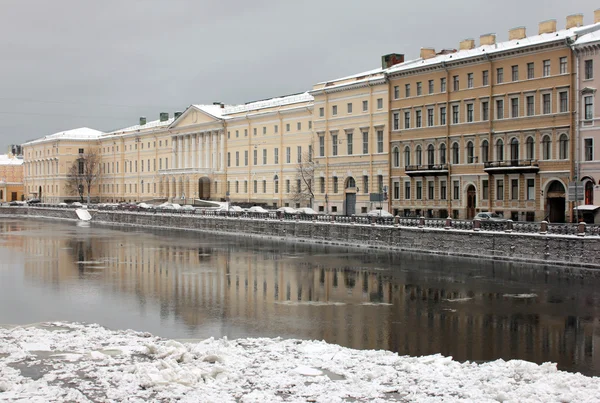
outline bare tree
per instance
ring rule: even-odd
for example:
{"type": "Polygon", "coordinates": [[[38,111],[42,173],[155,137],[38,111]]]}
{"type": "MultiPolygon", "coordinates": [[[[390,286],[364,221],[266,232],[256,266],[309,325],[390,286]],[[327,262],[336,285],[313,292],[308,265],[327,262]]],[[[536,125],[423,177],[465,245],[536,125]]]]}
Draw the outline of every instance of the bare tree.
{"type": "Polygon", "coordinates": [[[314,188],[315,184],[314,177],[316,165],[313,159],[312,150],[312,145],[309,145],[308,151],[301,154],[301,158],[296,167],[296,180],[297,182],[293,188],[291,197],[293,201],[300,202],[306,200],[310,201],[310,207],[312,207],[314,198],[314,188]]]}
{"type": "Polygon", "coordinates": [[[100,155],[98,149],[91,149],[86,153],[80,154],[78,159],[76,159],[68,170],[67,175],[67,179],[65,185],[66,190],[71,194],[78,194],[83,202],[83,194],[87,189],[87,203],[90,203],[91,193],[92,186],[96,183],[100,176],[100,155]]]}

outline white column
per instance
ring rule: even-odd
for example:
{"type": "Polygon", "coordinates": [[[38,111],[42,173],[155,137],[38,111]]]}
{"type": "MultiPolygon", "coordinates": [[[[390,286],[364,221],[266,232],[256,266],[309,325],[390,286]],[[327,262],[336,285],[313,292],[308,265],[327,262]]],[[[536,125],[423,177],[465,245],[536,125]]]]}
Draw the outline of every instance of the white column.
{"type": "Polygon", "coordinates": [[[196,138],[197,134],[195,134],[195,133],[191,135],[191,146],[192,144],[191,151],[191,168],[196,168],[196,158],[197,146],[197,142],[196,138]]]}
{"type": "Polygon", "coordinates": [[[197,138],[198,146],[198,168],[203,168],[203,135],[199,134],[198,134],[197,138]]]}
{"type": "Polygon", "coordinates": [[[224,170],[225,166],[224,164],[225,160],[224,152],[225,150],[224,143],[225,145],[225,137],[224,132],[220,132],[220,140],[219,138],[220,146],[220,165],[219,170],[222,171],[224,170]]]}
{"type": "Polygon", "coordinates": [[[172,151],[171,164],[171,168],[176,168],[176,147],[177,149],[176,137],[171,137],[172,151]]]}
{"type": "Polygon", "coordinates": [[[217,170],[218,160],[218,156],[217,152],[218,152],[217,138],[217,134],[215,131],[212,136],[212,153],[213,157],[212,162],[212,166],[213,170],[217,170]]]}
{"type": "Polygon", "coordinates": [[[183,168],[183,138],[180,136],[177,137],[178,141],[178,147],[177,145],[178,151],[178,164],[177,168],[179,169],[183,168]]]}
{"type": "Polygon", "coordinates": [[[205,136],[205,158],[204,167],[206,168],[210,168],[210,139],[211,135],[210,132],[206,132],[204,138],[205,136]]]}

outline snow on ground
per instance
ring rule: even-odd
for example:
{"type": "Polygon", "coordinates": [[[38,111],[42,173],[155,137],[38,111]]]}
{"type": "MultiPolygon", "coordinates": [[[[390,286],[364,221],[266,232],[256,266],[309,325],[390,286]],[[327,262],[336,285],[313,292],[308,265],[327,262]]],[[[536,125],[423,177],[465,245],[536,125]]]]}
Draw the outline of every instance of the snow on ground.
{"type": "Polygon", "coordinates": [[[133,331],[111,331],[100,326],[71,323],[46,323],[35,326],[0,328],[0,401],[33,402],[63,401],[76,402],[171,402],[344,402],[367,401],[434,402],[597,402],[600,395],[600,380],[557,370],[555,364],[538,365],[522,361],[498,361],[481,364],[456,362],[444,356],[408,357],[385,351],[359,351],[317,341],[270,339],[212,339],[191,343],[183,343],[133,331]]]}

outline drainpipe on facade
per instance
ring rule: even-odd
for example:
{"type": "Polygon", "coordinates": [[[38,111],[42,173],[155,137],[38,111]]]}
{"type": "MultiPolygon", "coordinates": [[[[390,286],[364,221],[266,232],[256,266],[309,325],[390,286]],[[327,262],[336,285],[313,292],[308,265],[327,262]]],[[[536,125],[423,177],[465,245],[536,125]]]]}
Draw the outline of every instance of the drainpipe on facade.
{"type": "Polygon", "coordinates": [[[247,122],[248,130],[248,190],[248,202],[249,204],[251,200],[251,196],[253,187],[251,170],[252,164],[251,162],[253,157],[252,153],[252,141],[251,143],[252,136],[250,122],[250,121],[247,114],[246,113],[245,118],[247,122]]]}
{"type": "Polygon", "coordinates": [[[446,164],[448,168],[448,175],[446,187],[447,210],[447,218],[451,218],[453,213],[452,205],[453,193],[453,183],[451,175],[451,150],[449,134],[450,128],[451,111],[450,106],[450,73],[445,61],[441,63],[446,73],[446,157],[446,164]]]}
{"type": "MultiPolygon", "coordinates": [[[[373,174],[373,158],[372,145],[377,146],[377,138],[373,124],[373,115],[372,111],[373,103],[373,86],[369,83],[370,96],[369,97],[369,135],[371,139],[375,139],[375,141],[370,141],[369,148],[369,173],[370,181],[373,182],[374,175],[373,174]]],[[[367,212],[371,210],[370,196],[369,198],[369,206],[367,212]]],[[[389,179],[390,164],[388,162],[388,181],[389,179]]],[[[389,94],[388,96],[388,110],[389,108],[389,94]]],[[[389,204],[388,206],[388,211],[390,211],[389,204]]],[[[357,202],[359,196],[357,193],[357,202]]],[[[388,95],[389,93],[389,87],[388,89],[388,95]]],[[[389,137],[388,139],[388,145],[389,143],[389,137]]],[[[364,182],[363,187],[364,189],[364,182]]]]}
{"type": "Polygon", "coordinates": [[[281,110],[282,106],[280,105],[277,112],[279,120],[279,131],[280,143],[279,148],[281,153],[278,156],[278,163],[279,167],[278,172],[278,202],[279,208],[283,206],[283,174],[283,161],[284,155],[283,130],[283,119],[281,115],[281,110]]]}
{"type": "Polygon", "coordinates": [[[330,142],[326,140],[329,138],[329,114],[328,95],[325,88],[322,89],[323,93],[325,97],[324,114],[325,120],[325,130],[324,134],[325,138],[325,180],[326,185],[325,192],[325,210],[326,214],[329,214],[329,202],[328,198],[329,180],[329,155],[331,151],[327,146],[330,142]]]}
{"type": "MultiPolygon", "coordinates": [[[[488,53],[485,56],[489,64],[489,88],[488,111],[489,124],[488,125],[488,152],[487,159],[489,162],[490,156],[490,150],[493,155],[493,136],[494,108],[493,91],[494,83],[496,78],[493,67],[493,63],[488,53]]],[[[487,177],[488,177],[488,211],[492,213],[493,201],[493,196],[495,196],[495,187],[493,174],[490,172],[487,177]]],[[[484,170],[485,168],[485,161],[484,163],[484,170]]],[[[481,146],[480,148],[480,154],[481,152],[481,146]]]]}
{"type": "MultiPolygon", "coordinates": [[[[571,99],[575,101],[571,104],[575,107],[572,117],[572,124],[575,131],[575,147],[571,147],[571,152],[573,164],[572,165],[572,170],[575,182],[579,182],[581,178],[580,177],[580,128],[579,124],[580,120],[579,116],[580,110],[579,82],[580,68],[580,58],[574,44],[570,44],[571,51],[571,67],[574,57],[575,61],[575,74],[573,75],[574,85],[575,91],[571,91],[571,99]]],[[[577,207],[579,205],[578,200],[574,201],[577,207]]],[[[579,214],[577,213],[576,217],[578,220],[579,214]]],[[[573,214],[573,209],[571,209],[571,214],[573,214]]],[[[583,189],[584,193],[585,189],[583,189]]]]}

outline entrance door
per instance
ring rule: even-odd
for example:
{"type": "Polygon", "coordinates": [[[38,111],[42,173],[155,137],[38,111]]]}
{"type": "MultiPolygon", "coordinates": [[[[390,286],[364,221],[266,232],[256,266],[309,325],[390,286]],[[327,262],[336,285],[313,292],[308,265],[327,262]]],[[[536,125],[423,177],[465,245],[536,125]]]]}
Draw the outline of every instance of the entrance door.
{"type": "Polygon", "coordinates": [[[566,204],[565,193],[565,189],[563,185],[558,181],[553,181],[550,185],[547,192],[547,198],[546,202],[548,211],[547,218],[551,223],[565,223],[565,208],[566,204]]]}
{"type": "Polygon", "coordinates": [[[475,215],[476,201],[476,190],[474,186],[470,185],[467,190],[467,219],[473,219],[475,215]]]}
{"type": "Polygon", "coordinates": [[[345,206],[345,215],[350,216],[356,213],[356,194],[354,193],[346,193],[345,206]]]}
{"type": "Polygon", "coordinates": [[[200,179],[199,180],[198,185],[198,189],[199,199],[204,200],[209,200],[211,196],[210,195],[210,184],[211,186],[210,180],[208,177],[204,177],[200,179]]]}

